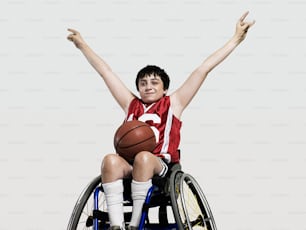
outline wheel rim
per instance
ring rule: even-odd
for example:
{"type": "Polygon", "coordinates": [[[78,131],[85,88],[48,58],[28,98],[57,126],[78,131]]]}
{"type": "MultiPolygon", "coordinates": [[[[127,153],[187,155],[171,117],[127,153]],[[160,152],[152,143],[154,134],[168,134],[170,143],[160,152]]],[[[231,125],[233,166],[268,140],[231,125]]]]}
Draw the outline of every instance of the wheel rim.
{"type": "Polygon", "coordinates": [[[176,173],[173,179],[174,186],[171,188],[175,190],[172,193],[172,199],[173,211],[177,221],[180,229],[196,229],[211,230],[215,230],[216,228],[213,217],[205,197],[200,187],[193,177],[180,171],[176,173]]]}

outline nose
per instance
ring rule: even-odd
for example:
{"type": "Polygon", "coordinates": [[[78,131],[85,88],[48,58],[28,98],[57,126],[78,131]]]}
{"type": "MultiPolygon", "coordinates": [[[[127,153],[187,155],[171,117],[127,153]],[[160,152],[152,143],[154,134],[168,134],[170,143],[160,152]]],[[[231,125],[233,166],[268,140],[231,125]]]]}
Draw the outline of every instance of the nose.
{"type": "Polygon", "coordinates": [[[152,89],[152,87],[150,83],[149,82],[147,85],[146,83],[145,90],[148,91],[152,89]]]}

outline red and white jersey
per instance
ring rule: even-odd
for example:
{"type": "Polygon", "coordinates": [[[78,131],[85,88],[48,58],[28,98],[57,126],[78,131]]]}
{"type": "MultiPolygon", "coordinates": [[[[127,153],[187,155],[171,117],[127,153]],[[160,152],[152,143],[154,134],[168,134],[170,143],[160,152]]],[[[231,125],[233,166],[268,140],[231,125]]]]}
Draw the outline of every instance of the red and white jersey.
{"type": "Polygon", "coordinates": [[[157,142],[156,148],[153,151],[154,154],[165,159],[169,163],[175,163],[179,162],[180,158],[178,149],[180,142],[180,137],[181,121],[173,115],[170,105],[170,96],[165,96],[157,102],[147,106],[138,98],[134,99],[129,106],[128,113],[125,121],[138,120],[146,123],[150,125],[154,132],[157,142]]]}

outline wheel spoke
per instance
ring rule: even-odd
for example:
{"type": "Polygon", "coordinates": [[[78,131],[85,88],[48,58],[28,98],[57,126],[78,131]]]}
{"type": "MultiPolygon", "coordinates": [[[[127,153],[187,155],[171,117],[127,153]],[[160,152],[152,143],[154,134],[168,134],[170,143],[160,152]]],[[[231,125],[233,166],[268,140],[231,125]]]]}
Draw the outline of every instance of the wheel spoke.
{"type": "Polygon", "coordinates": [[[175,176],[172,182],[174,190],[171,192],[171,196],[174,215],[179,226],[179,228],[188,229],[194,229],[215,230],[216,228],[212,214],[205,197],[200,187],[192,176],[189,175],[182,172],[178,172],[175,176]]]}

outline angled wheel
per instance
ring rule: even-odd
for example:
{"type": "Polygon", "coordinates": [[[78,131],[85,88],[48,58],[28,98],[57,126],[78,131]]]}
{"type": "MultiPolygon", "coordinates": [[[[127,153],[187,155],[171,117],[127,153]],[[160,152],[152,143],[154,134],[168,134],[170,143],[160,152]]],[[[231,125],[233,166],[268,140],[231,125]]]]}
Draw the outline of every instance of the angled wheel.
{"type": "MultiPolygon", "coordinates": [[[[110,224],[108,215],[106,202],[105,195],[102,188],[101,183],[101,176],[99,175],[90,182],[82,192],[79,197],[76,203],[70,218],[67,229],[68,230],[98,229],[100,230],[104,229],[108,229],[110,224]]],[[[129,198],[130,194],[130,181],[131,180],[127,179],[122,181],[125,189],[123,194],[124,198],[124,217],[126,224],[131,218],[132,210],[131,205],[132,205],[129,198]]]]}
{"type": "Polygon", "coordinates": [[[196,181],[192,176],[181,171],[177,171],[171,175],[170,182],[170,191],[172,207],[175,218],[179,229],[194,229],[215,230],[217,229],[215,223],[211,210],[205,197],[199,185],[196,181]]]}
{"type": "MultiPolygon", "coordinates": [[[[79,197],[76,203],[69,221],[68,225],[67,230],[91,229],[92,229],[93,223],[94,198],[94,191],[99,185],[101,181],[101,178],[102,177],[98,176],[92,180],[83,191],[79,197]]],[[[99,195],[99,206],[103,208],[103,204],[105,201],[103,191],[99,195]]]]}

